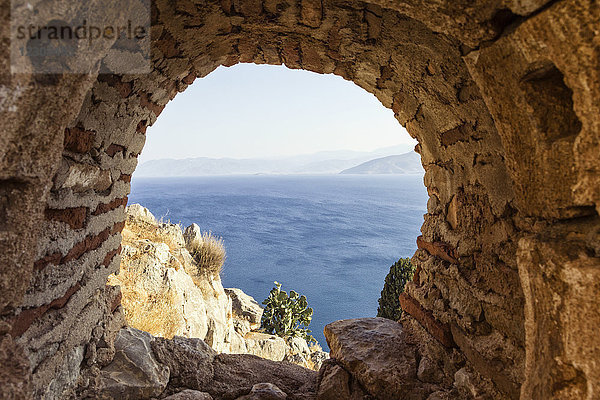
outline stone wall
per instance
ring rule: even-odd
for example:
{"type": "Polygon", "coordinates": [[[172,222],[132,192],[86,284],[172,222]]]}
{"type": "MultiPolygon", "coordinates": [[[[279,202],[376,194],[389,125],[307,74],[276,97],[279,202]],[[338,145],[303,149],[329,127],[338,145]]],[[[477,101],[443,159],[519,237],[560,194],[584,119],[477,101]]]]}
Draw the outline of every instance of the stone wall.
{"type": "MultiPolygon", "coordinates": [[[[406,322],[426,344],[451,383],[456,372],[466,364],[482,393],[509,398],[593,398],[598,395],[600,346],[592,327],[600,323],[597,281],[600,264],[600,168],[598,31],[600,12],[596,2],[563,1],[396,1],[268,0],[176,1],[159,0],[152,3],[152,72],[144,75],[0,75],[0,250],[4,256],[0,279],[0,353],[3,390],[16,396],[59,397],[75,385],[80,367],[93,368],[107,364],[114,353],[113,340],[122,323],[118,291],[105,285],[108,275],[118,269],[120,241],[131,177],[144,144],[146,128],[154,123],[166,104],[198,77],[204,77],[220,65],[230,66],[242,62],[265,63],[340,75],[375,95],[418,141],[430,200],[414,260],[419,270],[401,302],[410,316],[406,322]],[[28,364],[31,374],[21,374],[28,364]]],[[[10,71],[6,40],[1,47],[3,71],[10,71]]],[[[8,10],[3,10],[4,36],[8,37],[8,10]]],[[[40,20],[52,20],[53,10],[42,10],[40,20]]]]}

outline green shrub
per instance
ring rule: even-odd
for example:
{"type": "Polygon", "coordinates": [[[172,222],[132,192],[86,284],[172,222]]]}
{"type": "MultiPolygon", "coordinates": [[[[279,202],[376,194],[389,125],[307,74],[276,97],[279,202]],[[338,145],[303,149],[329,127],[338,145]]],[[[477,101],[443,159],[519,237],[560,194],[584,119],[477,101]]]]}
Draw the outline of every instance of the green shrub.
{"type": "Polygon", "coordinates": [[[267,333],[276,335],[284,338],[294,336],[303,338],[309,343],[316,342],[314,338],[308,334],[312,332],[308,328],[312,319],[313,309],[309,307],[305,295],[300,296],[297,292],[292,290],[288,296],[287,292],[281,290],[281,284],[274,282],[275,286],[270,292],[269,296],[262,303],[265,307],[261,321],[261,329],[267,333]]]}
{"type": "Polygon", "coordinates": [[[196,263],[197,270],[195,274],[199,277],[205,276],[212,277],[220,276],[226,257],[226,252],[222,237],[213,236],[211,232],[203,232],[201,236],[201,241],[197,241],[190,249],[190,253],[196,263]]]}
{"type": "Polygon", "coordinates": [[[391,319],[396,321],[400,319],[402,315],[402,311],[399,302],[399,296],[404,290],[406,283],[412,279],[414,274],[415,268],[411,263],[409,258],[400,258],[397,262],[392,265],[388,274],[385,279],[385,283],[379,301],[377,316],[391,319]]]}

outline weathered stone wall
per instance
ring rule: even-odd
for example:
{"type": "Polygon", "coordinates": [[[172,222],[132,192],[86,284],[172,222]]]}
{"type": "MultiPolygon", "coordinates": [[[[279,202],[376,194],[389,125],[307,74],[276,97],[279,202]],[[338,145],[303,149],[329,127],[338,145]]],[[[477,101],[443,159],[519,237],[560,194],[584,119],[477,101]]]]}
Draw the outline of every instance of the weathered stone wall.
{"type": "MultiPolygon", "coordinates": [[[[199,77],[205,76],[219,66],[246,62],[274,64],[343,76],[375,95],[418,140],[430,199],[414,259],[419,270],[401,302],[410,315],[404,324],[421,338],[423,355],[434,359],[445,372],[444,383],[450,388],[456,371],[467,366],[479,391],[497,398],[592,398],[598,395],[600,346],[592,328],[600,322],[598,293],[600,205],[599,65],[597,33],[600,20],[598,5],[592,2],[500,1],[457,2],[395,1],[232,0],[214,1],[158,1],[152,3],[152,72],[145,75],[55,76],[1,75],[0,126],[0,250],[4,254],[0,282],[1,334],[0,360],[12,360],[0,372],[8,392],[59,398],[77,382],[80,366],[87,368],[86,377],[112,359],[114,335],[122,323],[118,292],[105,286],[107,276],[118,269],[120,238],[130,179],[145,141],[146,127],[153,124],[168,101],[199,77]],[[29,363],[31,375],[21,373],[29,363]]],[[[9,70],[6,42],[1,46],[3,71],[9,70]]]]}

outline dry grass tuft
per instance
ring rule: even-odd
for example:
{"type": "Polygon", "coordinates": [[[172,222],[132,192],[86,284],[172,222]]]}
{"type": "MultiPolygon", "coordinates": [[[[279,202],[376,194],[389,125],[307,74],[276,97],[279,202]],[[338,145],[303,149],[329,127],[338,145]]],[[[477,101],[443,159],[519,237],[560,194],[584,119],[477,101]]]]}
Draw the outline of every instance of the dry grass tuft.
{"type": "Polygon", "coordinates": [[[194,243],[194,246],[190,249],[190,253],[196,263],[197,272],[197,276],[201,277],[202,276],[213,277],[220,276],[226,257],[226,252],[223,240],[221,237],[213,236],[211,232],[202,232],[202,240],[198,243],[194,243]]]}

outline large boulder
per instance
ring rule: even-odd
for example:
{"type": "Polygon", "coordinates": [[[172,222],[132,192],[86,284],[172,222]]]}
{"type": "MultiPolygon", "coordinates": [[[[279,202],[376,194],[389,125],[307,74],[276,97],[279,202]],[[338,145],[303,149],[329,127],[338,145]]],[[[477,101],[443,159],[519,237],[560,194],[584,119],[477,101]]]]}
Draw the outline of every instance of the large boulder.
{"type": "Polygon", "coordinates": [[[141,399],[148,399],[159,395],[166,387],[169,380],[169,367],[159,363],[154,356],[151,349],[152,336],[145,332],[132,328],[124,328],[119,331],[114,344],[116,353],[112,362],[100,371],[98,385],[95,390],[97,398],[130,400],[141,399]]]}
{"type": "Polygon", "coordinates": [[[421,398],[423,384],[417,380],[417,352],[416,346],[406,343],[401,324],[385,318],[362,318],[337,321],[327,325],[324,330],[325,336],[329,345],[331,357],[335,359],[348,373],[354,377],[369,394],[379,399],[385,400],[409,398],[421,398]]]}
{"type": "Polygon", "coordinates": [[[183,387],[203,391],[208,388],[213,376],[213,368],[212,364],[217,354],[210,346],[201,339],[193,338],[174,337],[170,340],[162,338],[156,338],[152,343],[152,350],[157,360],[170,368],[170,385],[174,387],[183,387]]]}
{"type": "Polygon", "coordinates": [[[248,353],[271,360],[278,361],[282,361],[286,356],[288,347],[284,339],[278,336],[256,332],[250,332],[244,337],[248,353]]]}

